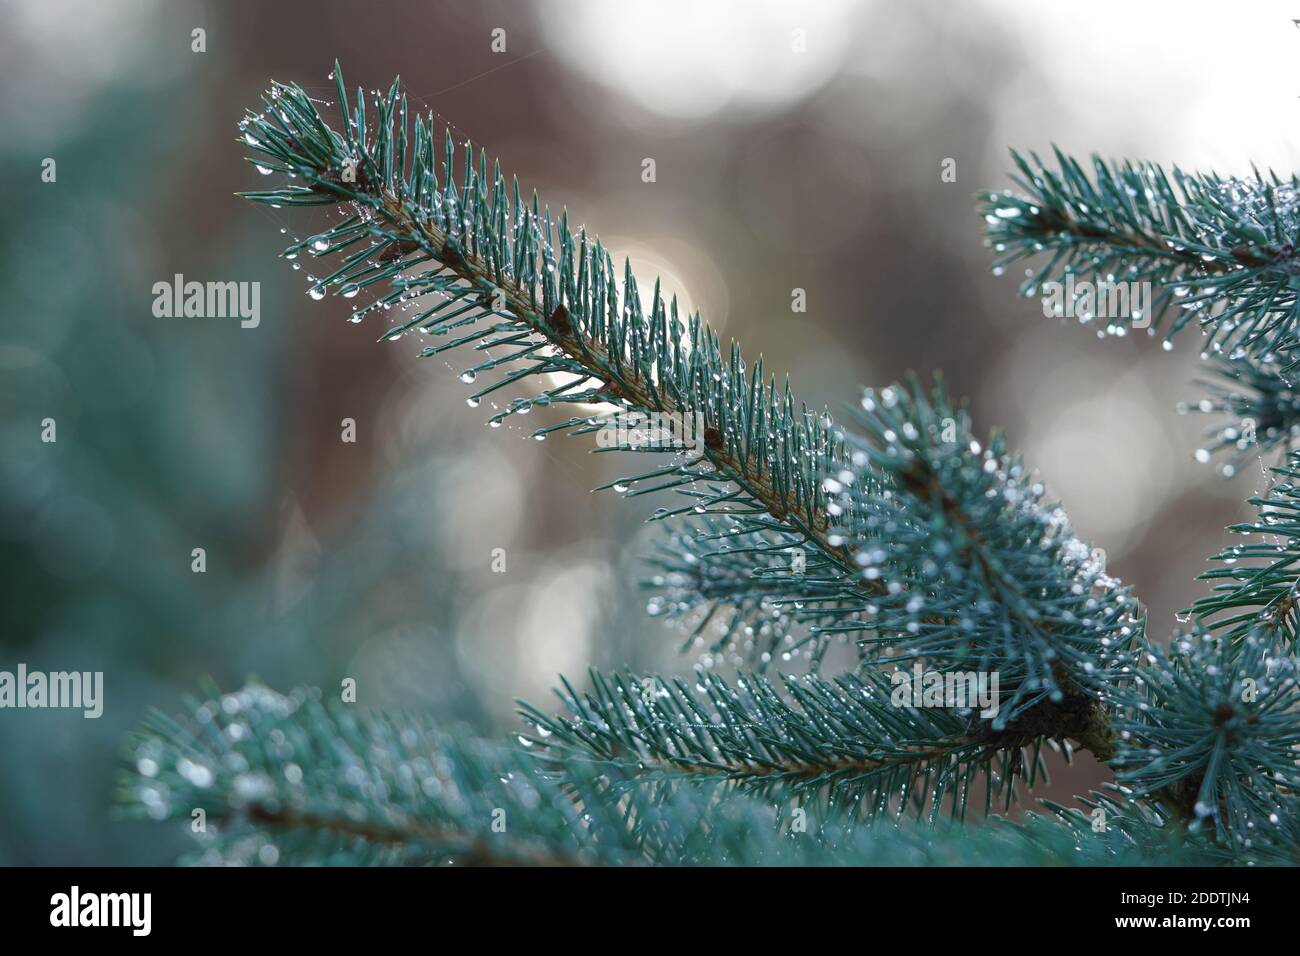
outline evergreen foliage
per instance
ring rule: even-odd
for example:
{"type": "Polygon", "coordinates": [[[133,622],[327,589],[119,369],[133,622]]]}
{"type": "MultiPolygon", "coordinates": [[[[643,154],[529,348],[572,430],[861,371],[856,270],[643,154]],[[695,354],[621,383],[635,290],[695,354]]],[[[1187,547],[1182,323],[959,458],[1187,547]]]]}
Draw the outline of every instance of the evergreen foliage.
{"type": "Polygon", "coordinates": [[[653,789],[635,784],[614,767],[567,763],[562,781],[543,771],[521,749],[495,745],[409,717],[370,714],[320,700],[319,691],[299,689],[285,696],[251,684],[237,692],[195,700],[181,721],[155,714],[129,743],[133,771],[124,780],[124,799],[130,812],[147,819],[182,819],[194,829],[199,848],[184,862],[203,865],[937,865],[972,863],[987,865],[1134,864],[1159,856],[1163,861],[1203,864],[1223,861],[1223,851],[1205,839],[1178,833],[1122,805],[1113,795],[1093,795],[1084,804],[1108,808],[1114,825],[1096,835],[1082,812],[1053,805],[1017,824],[996,818],[988,827],[968,828],[941,821],[932,826],[859,825],[843,815],[807,820],[806,831],[793,819],[781,820],[770,801],[708,785],[653,789]],[[189,821],[198,808],[205,812],[202,831],[189,821]]]}
{"type": "Polygon", "coordinates": [[[1256,842],[1294,845],[1294,795],[1300,772],[1294,757],[1300,731],[1295,718],[1299,699],[1294,658],[1277,654],[1275,646],[1252,634],[1240,648],[1214,634],[1200,633],[1180,638],[1169,652],[1157,646],[1149,649],[1145,665],[1138,671],[1137,690],[1123,701],[1117,727],[1121,740],[1114,764],[1118,780],[1139,796],[1157,797],[1190,818],[1193,830],[1208,821],[1224,841],[1248,849],[1256,842]]]}
{"type": "Polygon", "coordinates": [[[1290,653],[1296,652],[1297,622],[1296,602],[1300,587],[1300,490],[1295,483],[1300,479],[1300,452],[1291,452],[1285,465],[1272,470],[1279,478],[1267,496],[1250,498],[1249,503],[1259,509],[1255,521],[1231,526],[1229,530],[1248,539],[1246,543],[1231,545],[1213,558],[1218,564],[1201,578],[1219,583],[1192,607],[1198,621],[1225,638],[1236,649],[1251,636],[1285,648],[1290,653]]]}
{"type": "MultiPolygon", "coordinates": [[[[550,404],[573,409],[533,435],[608,433],[609,418],[587,411],[701,422],[699,441],[608,486],[628,498],[669,490],[683,500],[652,515],[666,527],[650,560],[650,609],[687,624],[687,644],[744,654],[754,669],[736,679],[592,673],[585,693],[564,681],[559,715],[521,703],[528,732],[517,747],[483,743],[415,719],[356,711],[301,690],[285,698],[257,687],[195,703],[181,723],[157,716],[135,741],[122,792],[129,807],[155,819],[185,819],[202,806],[211,824],[198,861],[370,863],[1292,863],[1297,861],[1295,622],[1295,454],[1244,534],[1262,538],[1219,555],[1214,591],[1193,608],[1199,627],[1165,651],[1147,639],[1144,612],[999,434],[977,439],[966,407],[916,380],[865,393],[843,423],[799,403],[788,388],[658,291],[643,308],[635,277],[599,244],[503,177],[497,164],[444,136],[439,155],[431,117],[414,116],[396,81],[384,97],[349,99],[336,63],[340,126],[333,128],[300,86],[276,84],[240,129],[258,167],[290,177],[283,187],[244,194],[256,203],[342,207],[340,221],[288,248],[338,262],[313,292],[378,295],[354,314],[396,317],[383,336],[428,335],[424,355],[463,352],[474,404],[501,388],[524,389],[493,421],[550,404]],[[1048,803],[1019,824],[994,816],[1045,775],[1045,753],[1083,748],[1113,766],[1118,783],[1070,808],[1048,803]],[[1002,680],[998,707],[922,706],[895,693],[911,667],[948,677],[993,672],[1002,680]],[[829,679],[817,672],[835,640],[858,646],[856,670],[829,679]],[[809,674],[768,673],[801,654],[809,674]]],[[[1209,409],[1255,419],[1261,446],[1286,442],[1295,416],[1285,378],[1295,358],[1294,182],[1233,179],[1095,160],[1091,180],[1079,162],[1057,153],[1058,171],[1013,153],[1023,194],[986,194],[983,201],[996,267],[1042,253],[1046,261],[1024,288],[1067,275],[1114,276],[1157,284],[1153,325],[1171,336],[1196,319],[1223,369],[1253,392],[1224,394],[1209,409]]],[[[620,431],[601,451],[662,452],[662,446],[620,431]]],[[[1116,335],[1133,325],[1131,315],[1111,321],[1116,335]]]]}
{"type": "Polygon", "coordinates": [[[868,818],[892,813],[910,803],[920,815],[938,816],[949,793],[953,816],[964,816],[975,782],[985,783],[985,813],[998,794],[1009,804],[1015,779],[1043,773],[1041,755],[991,750],[969,734],[969,720],[954,710],[891,706],[891,685],[886,674],[870,669],[828,680],[812,675],[782,677],[780,690],[767,678],[743,675],[735,684],[711,673],[701,676],[694,689],[683,680],[592,673],[593,691],[581,695],[565,682],[563,698],[568,715],[554,718],[526,705],[523,716],[537,729],[533,739],[556,764],[610,767],[627,776],[654,781],[723,780],[761,794],[819,804],[822,813],[868,818]]]}
{"type": "Polygon", "coordinates": [[[1005,701],[991,728],[1000,731],[1040,703],[1061,704],[1103,695],[1130,667],[1130,648],[1141,636],[1143,623],[1132,595],[1104,571],[1104,558],[1075,537],[1061,508],[1043,501],[1045,488],[1018,458],[1007,453],[1003,436],[996,433],[984,444],[973,437],[967,412],[950,404],[940,382],[929,398],[916,382],[864,393],[855,421],[853,466],[837,477],[836,525],[868,579],[888,582],[872,621],[877,631],[869,646],[890,650],[898,660],[921,658],[938,665],[1000,672],[1005,701]]]}
{"type": "MultiPolygon", "coordinates": [[[[1222,178],[1214,174],[1190,174],[1174,167],[1171,173],[1154,163],[1110,163],[1094,156],[1091,179],[1080,162],[1055,150],[1057,169],[1051,169],[1034,154],[1011,153],[1017,172],[1011,179],[1023,192],[984,193],[982,199],[989,239],[998,254],[994,270],[1043,253],[1048,259],[1021,287],[1024,295],[1033,296],[1042,282],[1072,274],[1081,279],[1152,283],[1156,288],[1152,315],[1135,317],[1155,330],[1165,328],[1167,340],[1194,321],[1208,333],[1205,352],[1237,360],[1248,355],[1292,368],[1300,359],[1296,354],[1300,265],[1295,246],[1300,233],[1297,181],[1258,174],[1249,179],[1222,178]]],[[[1112,316],[1107,332],[1125,334],[1135,316],[1112,316]]]]}
{"type": "Polygon", "coordinates": [[[1209,461],[1214,454],[1220,454],[1226,459],[1219,468],[1226,477],[1232,477],[1246,463],[1258,457],[1260,453],[1279,448],[1290,450],[1293,440],[1300,431],[1300,398],[1295,394],[1292,376],[1280,372],[1275,364],[1258,363],[1246,357],[1231,362],[1218,358],[1211,364],[1217,378],[1204,383],[1209,394],[1194,404],[1186,403],[1178,405],[1178,411],[1226,415],[1228,420],[1207,430],[1208,444],[1196,453],[1198,461],[1209,461]]]}

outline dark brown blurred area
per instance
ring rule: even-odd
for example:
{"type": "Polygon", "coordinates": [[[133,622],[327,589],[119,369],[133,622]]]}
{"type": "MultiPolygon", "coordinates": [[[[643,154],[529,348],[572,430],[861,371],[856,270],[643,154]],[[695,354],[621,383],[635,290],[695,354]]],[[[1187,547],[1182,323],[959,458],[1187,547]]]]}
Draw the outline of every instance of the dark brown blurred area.
{"type": "MultiPolygon", "coordinates": [[[[1203,587],[1194,580],[1264,478],[1256,467],[1227,482],[1191,459],[1204,421],[1174,415],[1175,402],[1200,397],[1197,333],[1185,332],[1171,353],[1148,337],[1100,340],[1094,329],[1043,317],[1041,302],[1017,297],[1018,275],[992,277],[972,194],[1008,185],[1007,147],[1138,157],[1245,174],[1251,161],[1291,170],[1299,80],[1286,72],[1300,37],[1282,14],[1179,5],[892,2],[618,3],[110,2],[7,3],[3,51],[4,180],[15,210],[3,228],[5,502],[0,524],[8,582],[0,664],[105,669],[110,705],[96,727],[50,715],[0,716],[0,810],[24,826],[0,841],[0,862],[164,862],[174,844],[107,819],[116,742],[149,705],[168,709],[206,673],[228,687],[253,674],[278,687],[357,677],[366,703],[426,711],[500,733],[514,728],[513,699],[547,700],[557,672],[580,678],[588,665],[687,671],[696,661],[675,651],[682,636],[647,618],[636,582],[651,504],[588,491],[633,467],[575,441],[530,442],[523,427],[484,428],[490,408],[466,408],[459,358],[420,360],[409,340],[378,344],[379,323],[348,323],[349,303],[306,296],[312,262],[276,259],[288,239],[309,234],[311,215],[251,206],[232,194],[263,185],[235,143],[237,121],[275,78],[333,99],[332,62],[369,91],[400,75],[413,104],[502,160],[503,169],[631,260],[644,290],[661,274],[667,289],[791,383],[806,404],[840,409],[862,387],[940,368],[983,428],[1000,426],[1061,499],[1081,536],[1107,552],[1110,570],[1136,587],[1160,636],[1203,587]],[[152,318],[149,287],[173,276],[262,282],[260,327],[152,318]],[[57,459],[31,443],[45,414],[64,421],[57,459]],[[39,184],[40,159],[59,157],[58,185],[39,184]],[[190,574],[189,552],[207,547],[212,571],[190,574]],[[356,419],[358,443],[339,443],[341,419],[356,419]],[[490,572],[491,548],[506,548],[508,573],[490,572]],[[1238,75],[1252,76],[1247,98],[1224,91],[1238,75]],[[190,52],[192,28],[206,29],[206,53],[190,52]],[[793,289],[806,290],[807,313],[791,312],[793,289]],[[943,160],[956,160],[956,183],[940,180],[943,160]],[[643,159],[655,159],[656,181],[642,182],[643,159]],[[505,52],[492,51],[492,30],[505,30],[505,52]],[[1187,52],[1212,43],[1213,59],[1187,52]]],[[[1040,793],[1063,801],[1107,777],[1086,757],[1040,793]]]]}

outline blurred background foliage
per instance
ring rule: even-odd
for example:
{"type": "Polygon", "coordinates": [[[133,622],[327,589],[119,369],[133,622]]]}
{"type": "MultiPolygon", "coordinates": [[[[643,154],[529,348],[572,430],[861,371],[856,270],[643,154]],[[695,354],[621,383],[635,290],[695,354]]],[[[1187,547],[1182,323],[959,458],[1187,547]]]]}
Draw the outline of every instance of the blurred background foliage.
{"type": "MultiPolygon", "coordinates": [[[[0,159],[6,214],[0,221],[0,669],[104,670],[107,705],[99,721],[60,711],[0,711],[0,864],[168,863],[186,835],[111,819],[120,739],[152,705],[171,711],[204,674],[231,688],[254,674],[275,688],[358,679],[361,704],[430,713],[502,735],[516,728],[515,697],[546,704],[555,675],[594,665],[683,672],[700,662],[646,612],[636,585],[652,503],[588,494],[628,465],[576,442],[534,443],[520,426],[484,429],[489,408],[467,409],[456,369],[417,359],[408,341],[376,345],[382,324],[348,324],[346,302],[309,300],[306,274],[275,256],[306,224],[235,200],[235,190],[260,186],[233,142],[236,121],[274,76],[329,95],[328,66],[338,56],[354,83],[386,87],[396,72],[428,107],[632,261],[648,291],[652,274],[773,370],[788,371],[802,400],[837,408],[861,386],[941,367],[983,426],[1003,425],[1118,575],[1135,584],[1160,635],[1202,590],[1193,580],[1265,478],[1256,466],[1227,483],[1191,460],[1205,422],[1173,415],[1176,401],[1199,397],[1194,344],[1164,354],[1155,340],[1098,341],[1094,330],[1058,322],[990,276],[972,193],[1005,184],[1007,145],[1139,157],[1240,175],[1253,159],[1287,174],[1296,166],[1297,36],[1282,8],[1186,4],[947,2],[381,3],[169,3],[126,0],[6,0],[0,48],[0,159]],[[262,321],[153,318],[151,285],[178,272],[193,280],[260,281],[262,321]],[[42,158],[57,159],[57,183],[40,183],[42,158]],[[57,420],[58,443],[40,442],[41,419],[57,420]],[[808,313],[790,313],[794,287],[807,289],[808,313]],[[358,442],[339,441],[342,418],[357,420],[358,442]],[[207,53],[190,52],[192,28],[207,30],[207,53]],[[642,158],[656,158],[657,183],[641,182],[642,158]],[[957,159],[957,183],[940,182],[941,162],[957,159]],[[207,550],[208,572],[191,573],[194,547],[207,550]],[[507,573],[490,572],[494,547],[506,549],[507,573]],[[507,52],[490,51],[494,27],[507,30],[507,52]],[[791,52],[792,30],[806,30],[807,53],[791,52]],[[1223,76],[1250,77],[1249,96],[1223,76]],[[1214,70],[1194,51],[1213,45],[1214,70]]],[[[1066,799],[1109,775],[1085,759],[1042,792],[1066,799]]]]}

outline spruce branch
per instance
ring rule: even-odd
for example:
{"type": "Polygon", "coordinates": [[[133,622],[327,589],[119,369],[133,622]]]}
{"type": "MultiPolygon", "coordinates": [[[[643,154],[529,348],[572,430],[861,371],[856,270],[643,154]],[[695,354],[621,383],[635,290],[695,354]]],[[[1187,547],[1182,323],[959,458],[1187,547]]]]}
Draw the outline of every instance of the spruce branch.
{"type": "Polygon", "coordinates": [[[1216,454],[1222,454],[1226,460],[1219,466],[1224,477],[1232,477],[1249,461],[1276,448],[1289,451],[1294,440],[1300,433],[1300,401],[1292,374],[1280,372],[1276,364],[1257,362],[1247,357],[1231,362],[1219,359],[1212,364],[1218,380],[1200,382],[1207,388],[1208,396],[1195,403],[1181,403],[1177,408],[1180,414],[1195,413],[1225,415],[1227,421],[1206,431],[1209,441],[1195,453],[1198,461],[1207,462],[1216,454]]]}
{"type": "MultiPolygon", "coordinates": [[[[1119,314],[1106,316],[1106,332],[1125,335],[1136,319],[1149,323],[1152,334],[1164,326],[1167,341],[1194,320],[1207,332],[1206,352],[1236,359],[1249,355],[1290,368],[1297,362],[1297,317],[1300,313],[1300,257],[1295,249],[1300,226],[1296,180],[1260,175],[1239,179],[1166,170],[1154,163],[1109,162],[1093,157],[1090,176],[1081,163],[1057,149],[1055,170],[1035,155],[1012,152],[1018,191],[980,194],[988,239],[996,253],[995,274],[1024,259],[1047,257],[1020,287],[1025,297],[1041,294],[1044,281],[1065,282],[1069,276],[1094,282],[1151,283],[1152,315],[1119,314]]],[[[1079,319],[1090,323],[1098,312],[1085,308],[1079,319]]]]}
{"type": "Polygon", "coordinates": [[[132,771],[122,780],[122,798],[141,816],[189,821],[194,810],[203,810],[207,825],[200,862],[317,862],[354,865],[435,864],[446,862],[540,864],[620,863],[640,857],[640,843],[608,801],[594,800],[584,814],[562,787],[533,772],[533,761],[526,756],[409,718],[356,711],[344,704],[324,705],[318,691],[299,690],[285,696],[253,684],[239,691],[193,702],[182,721],[155,714],[131,743],[132,771]],[[494,832],[495,820],[508,829],[494,832]]]}
{"type": "Polygon", "coordinates": [[[693,688],[683,679],[591,672],[592,691],[581,695],[565,680],[560,697],[568,713],[555,717],[524,703],[520,713],[533,728],[532,742],[559,767],[585,766],[610,770],[638,782],[722,782],[781,801],[806,801],[827,811],[868,818],[912,811],[933,821],[947,804],[953,818],[964,818],[978,781],[984,784],[984,813],[998,801],[1006,808],[1014,798],[1017,778],[1030,787],[1045,772],[1041,739],[1026,741],[1024,747],[991,746],[971,732],[971,711],[920,707],[898,695],[888,673],[871,669],[829,680],[815,675],[781,676],[781,690],[763,675],[744,675],[734,685],[715,674],[702,674],[693,688]]]}
{"type": "Polygon", "coordinates": [[[1290,854],[1293,862],[1300,850],[1296,837],[1300,816],[1296,793],[1300,775],[1296,757],[1300,756],[1300,693],[1295,658],[1264,637],[1250,635],[1236,648],[1228,639],[1202,631],[1179,638],[1171,649],[1149,648],[1132,687],[1120,691],[1122,717],[1116,723],[1121,741],[1115,764],[1119,779],[1134,795],[1158,800],[1189,821],[1194,832],[1208,820],[1219,839],[1245,851],[1259,843],[1290,854]]]}
{"type": "MultiPolygon", "coordinates": [[[[374,98],[375,125],[368,125],[364,92],[350,111],[340,68],[335,65],[342,129],[334,130],[299,85],[274,84],[260,113],[250,112],[241,125],[242,139],[262,169],[294,176],[294,185],[242,194],[250,200],[277,205],[338,205],[346,208],[340,222],[291,246],[285,254],[346,255],[338,269],[315,281],[314,297],[332,289],[346,297],[387,284],[379,298],[353,312],[356,320],[376,310],[399,316],[383,339],[414,333],[447,340],[423,348],[425,357],[457,349],[479,353],[461,379],[475,384],[484,373],[499,373],[468,398],[472,406],[503,387],[533,383],[532,397],[516,399],[489,419],[492,425],[537,406],[604,406],[624,415],[665,415],[680,423],[702,422],[696,454],[680,453],[667,465],[610,484],[627,496],[667,490],[682,493],[689,503],[655,512],[656,520],[689,513],[720,516],[736,536],[768,534],[796,541],[817,553],[820,566],[868,594],[873,588],[855,577],[846,552],[830,541],[822,476],[843,454],[827,413],[810,411],[765,373],[761,360],[748,367],[734,343],[726,348],[698,314],[682,320],[675,299],[665,302],[657,281],[647,309],[626,263],[621,279],[601,242],[569,229],[567,211],[556,221],[535,195],[524,203],[516,180],[508,187],[498,167],[466,144],[460,177],[449,131],[438,161],[431,117],[413,116],[396,80],[384,98],[374,98]]],[[[556,432],[591,434],[608,426],[608,418],[577,408],[570,419],[534,431],[538,440],[556,432]]],[[[621,437],[601,450],[658,451],[659,444],[621,437]]]]}
{"type": "Polygon", "coordinates": [[[1233,533],[1247,537],[1246,543],[1234,544],[1214,556],[1218,566],[1200,576],[1202,580],[1216,582],[1211,593],[1197,601],[1191,611],[1198,623],[1223,637],[1232,647],[1240,647],[1249,637],[1259,637],[1286,646],[1294,654],[1300,626],[1297,600],[1300,595],[1300,486],[1300,452],[1290,452],[1285,465],[1271,470],[1279,479],[1265,496],[1248,499],[1259,510],[1255,521],[1229,526],[1233,533]]]}
{"type": "Polygon", "coordinates": [[[883,583],[885,592],[859,627],[876,627],[882,634],[860,639],[876,660],[883,650],[895,661],[922,659],[941,669],[971,668],[998,673],[1005,700],[991,727],[996,731],[1016,726],[1051,736],[1070,736],[1105,760],[1112,749],[1104,714],[1106,695],[1127,676],[1134,646],[1143,640],[1144,617],[1130,591],[1105,572],[1104,557],[1077,539],[1060,507],[1045,502],[1045,487],[1006,447],[1004,436],[994,433],[985,445],[974,438],[966,409],[951,402],[937,377],[929,396],[918,381],[865,393],[854,421],[862,435],[849,435],[853,468],[828,482],[835,493],[836,537],[845,541],[865,577],[883,583]],[[884,493],[862,493],[856,477],[867,473],[888,484],[884,493]]]}

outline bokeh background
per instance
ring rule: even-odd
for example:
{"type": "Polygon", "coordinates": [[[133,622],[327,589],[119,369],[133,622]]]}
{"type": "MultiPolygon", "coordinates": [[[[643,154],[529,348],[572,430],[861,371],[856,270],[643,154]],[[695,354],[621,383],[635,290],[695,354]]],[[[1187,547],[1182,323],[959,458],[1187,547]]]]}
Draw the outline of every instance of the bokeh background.
{"type": "MultiPolygon", "coordinates": [[[[516,697],[545,700],[558,672],[581,676],[588,664],[687,671],[698,662],[676,652],[680,636],[648,617],[635,584],[652,503],[588,492],[628,466],[580,441],[529,442],[520,428],[485,429],[489,408],[467,409],[458,366],[418,358],[409,338],[377,345],[380,324],[347,322],[350,303],[306,296],[309,262],[296,272],[276,253],[305,227],[286,212],[248,205],[231,194],[264,185],[234,142],[236,122],[273,77],[332,94],[327,75],[336,56],[354,85],[385,86],[400,72],[410,94],[632,260],[647,289],[652,275],[791,381],[807,403],[841,407],[859,387],[941,367],[983,426],[1003,425],[1118,575],[1135,584],[1160,635],[1203,587],[1194,580],[1265,476],[1253,465],[1229,482],[1191,459],[1206,421],[1174,415],[1174,403],[1200,395],[1194,330],[1167,353],[1146,336],[1099,341],[1094,329],[1043,318],[1040,303],[1016,298],[1016,277],[991,278],[972,193],[1006,185],[1007,146],[1146,158],[1227,173],[1296,168],[1300,38],[1286,4],[1074,2],[711,2],[148,2],[144,0],[5,0],[0,40],[0,552],[0,668],[104,670],[107,704],[99,721],[62,711],[0,711],[0,864],[167,864],[187,842],[183,830],[115,821],[111,811],[122,738],[150,706],[172,711],[206,674],[228,689],[255,675],[275,688],[358,679],[362,703],[424,712],[508,735],[516,697]],[[154,319],[151,286],[180,272],[189,279],[261,282],[261,326],[242,330],[234,319],[154,319]],[[490,573],[491,548],[507,549],[507,574],[490,573]],[[341,418],[357,420],[359,441],[339,442],[341,418]],[[58,443],[40,443],[40,421],[57,419],[58,443]],[[191,573],[192,548],[206,548],[208,573],[191,573]],[[57,183],[40,182],[42,158],[57,159],[57,183]],[[808,312],[791,314],[792,288],[807,290],[808,312]],[[656,159],[657,183],[641,182],[642,158],[656,159]],[[491,52],[491,30],[506,29],[506,53],[491,52]],[[207,52],[191,52],[193,28],[206,29],[207,52]],[[957,182],[941,182],[943,159],[956,159],[957,182]],[[806,31],[806,53],[792,51],[793,30],[806,31]]],[[[1063,798],[1106,777],[1087,758],[1057,774],[1049,793],[1063,798]]]]}

